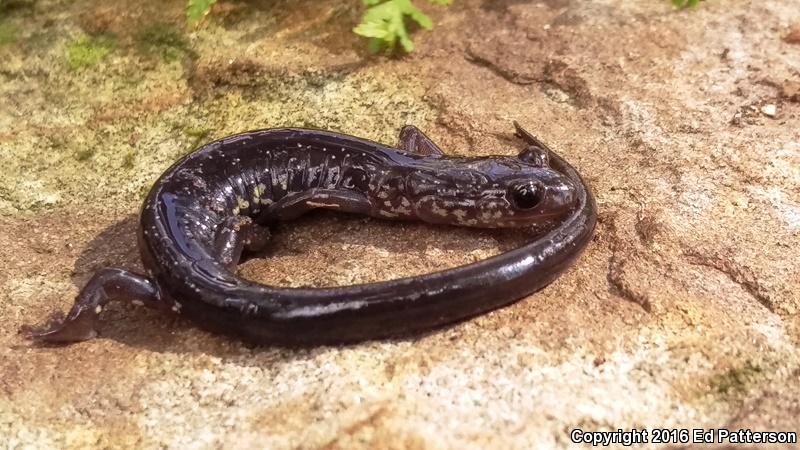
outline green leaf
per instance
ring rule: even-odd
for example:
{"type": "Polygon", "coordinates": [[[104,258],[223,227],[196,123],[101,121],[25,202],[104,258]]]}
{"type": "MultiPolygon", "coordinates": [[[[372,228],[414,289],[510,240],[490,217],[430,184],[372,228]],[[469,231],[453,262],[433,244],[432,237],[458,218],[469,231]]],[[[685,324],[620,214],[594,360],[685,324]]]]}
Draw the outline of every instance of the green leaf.
{"type": "Polygon", "coordinates": [[[429,30],[431,29],[433,25],[431,19],[411,3],[410,0],[392,0],[398,3],[398,7],[402,13],[409,16],[413,20],[419,24],[423,28],[429,30]]]}
{"type": "Polygon", "coordinates": [[[217,0],[188,0],[187,8],[186,12],[187,16],[187,20],[190,24],[196,22],[204,17],[209,11],[212,6],[217,0]]]}
{"type": "MultiPolygon", "coordinates": [[[[430,30],[433,26],[433,21],[409,0],[362,0],[368,8],[359,25],[352,30],[357,34],[370,38],[370,51],[376,51],[381,46],[385,47],[388,51],[392,51],[398,42],[405,52],[413,52],[414,46],[406,28],[405,21],[406,15],[423,29],[430,30]]],[[[452,0],[429,0],[433,3],[440,4],[450,4],[452,0]]]]}
{"type": "Polygon", "coordinates": [[[382,24],[371,22],[366,22],[358,25],[353,31],[357,34],[366,37],[382,39],[386,37],[389,32],[382,24]]]}

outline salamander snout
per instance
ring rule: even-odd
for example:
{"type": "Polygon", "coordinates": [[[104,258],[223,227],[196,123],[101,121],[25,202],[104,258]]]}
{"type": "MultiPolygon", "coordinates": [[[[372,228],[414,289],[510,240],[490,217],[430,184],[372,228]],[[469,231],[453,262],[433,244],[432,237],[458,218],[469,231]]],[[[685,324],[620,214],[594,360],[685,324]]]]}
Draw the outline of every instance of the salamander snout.
{"type": "MultiPolygon", "coordinates": [[[[549,224],[574,211],[578,204],[579,187],[567,176],[540,161],[535,164],[515,158],[501,157],[487,157],[473,160],[437,160],[435,170],[411,172],[405,179],[406,200],[409,205],[407,217],[413,217],[427,222],[485,228],[525,227],[549,224]]],[[[389,217],[397,217],[398,210],[393,210],[389,217]]],[[[379,201],[375,204],[380,208],[385,202],[379,201]]],[[[387,216],[379,210],[377,216],[387,216]]],[[[385,197],[375,194],[379,200],[385,197]]]]}
{"type": "Polygon", "coordinates": [[[511,207],[518,212],[535,211],[540,215],[556,215],[571,209],[576,201],[575,190],[570,179],[559,179],[544,183],[540,181],[525,181],[513,184],[508,188],[507,198],[511,207]]]}
{"type": "Polygon", "coordinates": [[[495,208],[506,211],[503,215],[497,218],[497,227],[511,227],[524,226],[560,217],[573,210],[577,202],[576,188],[571,180],[557,172],[552,171],[543,177],[540,172],[537,177],[509,182],[505,196],[506,208],[495,206],[495,208]]]}

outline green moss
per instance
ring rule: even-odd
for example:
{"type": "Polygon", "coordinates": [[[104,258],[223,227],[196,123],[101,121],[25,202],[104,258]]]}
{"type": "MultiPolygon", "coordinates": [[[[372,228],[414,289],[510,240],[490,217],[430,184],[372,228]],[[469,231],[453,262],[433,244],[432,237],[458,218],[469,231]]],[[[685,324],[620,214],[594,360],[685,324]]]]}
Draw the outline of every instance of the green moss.
{"type": "Polygon", "coordinates": [[[187,127],[182,130],[184,134],[189,137],[196,137],[203,138],[207,136],[211,132],[211,128],[199,128],[187,127]]]}
{"type": "Polygon", "coordinates": [[[13,43],[17,41],[19,32],[18,28],[14,25],[3,20],[0,24],[0,45],[4,45],[13,43]]]}
{"type": "MultiPolygon", "coordinates": [[[[177,64],[161,64],[159,59],[150,70],[140,70],[142,65],[125,66],[136,61],[122,60],[119,67],[91,77],[91,83],[86,82],[86,75],[96,69],[69,70],[64,60],[58,61],[64,73],[42,87],[47,95],[35,95],[26,102],[25,116],[20,118],[20,134],[0,145],[9,156],[0,169],[0,215],[27,213],[34,209],[47,210],[68,206],[99,208],[126,205],[135,210],[158,176],[184,154],[215,138],[255,128],[304,125],[336,130],[381,141],[395,142],[398,124],[413,123],[423,128],[436,117],[431,103],[422,100],[425,86],[413,77],[383,71],[343,73],[320,69],[288,75],[282,72],[258,71],[251,76],[254,84],[268,87],[253,89],[237,84],[211,84],[238,75],[237,69],[219,65],[217,73],[196,73],[196,77],[210,77],[209,84],[230,95],[197,95],[192,102],[173,104],[171,99],[184,95],[184,69],[177,64]],[[58,124],[76,124],[67,126],[53,126],[43,138],[41,123],[48,123],[52,103],[64,107],[58,124]],[[82,125],[97,113],[106,114],[90,126],[82,125]],[[168,97],[162,105],[157,96],[168,97]],[[155,104],[142,105],[144,100],[155,104]]],[[[65,44],[55,35],[52,49],[65,51],[65,44]]],[[[122,51],[121,37],[114,52],[122,51]]],[[[23,33],[26,46],[30,37],[23,33]]]]}
{"type": "Polygon", "coordinates": [[[190,53],[189,45],[185,38],[174,26],[163,23],[155,23],[144,28],[134,35],[134,39],[137,48],[141,53],[152,56],[156,56],[168,61],[177,59],[185,54],[190,53]]]}
{"type": "Polygon", "coordinates": [[[96,151],[94,148],[85,148],[87,149],[83,149],[76,152],[75,156],[78,161],[86,161],[90,159],[95,155],[96,151]]]}
{"type": "Polygon", "coordinates": [[[109,36],[101,36],[95,37],[83,36],[67,45],[67,53],[66,58],[68,66],[73,70],[92,66],[96,64],[108,55],[114,47],[114,42],[109,36]]]}
{"type": "Polygon", "coordinates": [[[732,368],[721,374],[711,379],[709,383],[713,392],[727,398],[740,396],[746,393],[749,386],[759,378],[763,372],[762,368],[748,361],[744,366],[736,368],[732,368]]]}
{"type": "Polygon", "coordinates": [[[672,4],[677,7],[682,8],[690,7],[694,7],[698,6],[700,1],[703,1],[701,0],[672,0],[672,4]]]}
{"type": "Polygon", "coordinates": [[[214,3],[216,3],[216,0],[188,0],[186,12],[187,16],[187,20],[190,24],[196,22],[205,16],[210,10],[214,3]]]}
{"type": "Polygon", "coordinates": [[[122,161],[122,167],[127,169],[131,169],[134,167],[136,156],[136,154],[133,150],[125,155],[122,161]]]}
{"type": "Polygon", "coordinates": [[[190,146],[189,151],[193,150],[199,146],[206,138],[210,134],[212,130],[209,128],[194,128],[188,127],[183,129],[183,133],[190,139],[190,146]]]}
{"type": "Polygon", "coordinates": [[[138,192],[138,197],[140,200],[144,200],[147,196],[151,190],[152,186],[151,184],[144,184],[139,187],[138,192]]]}

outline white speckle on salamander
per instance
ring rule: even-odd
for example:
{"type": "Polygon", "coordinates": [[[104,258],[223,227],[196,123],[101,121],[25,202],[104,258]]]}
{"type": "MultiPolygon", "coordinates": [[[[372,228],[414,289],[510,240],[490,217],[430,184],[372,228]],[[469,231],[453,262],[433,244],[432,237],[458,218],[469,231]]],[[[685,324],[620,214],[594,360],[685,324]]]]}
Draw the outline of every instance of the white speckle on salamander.
{"type": "Polygon", "coordinates": [[[253,197],[252,199],[255,204],[259,204],[261,201],[260,197],[264,193],[266,189],[266,185],[262,183],[258,183],[255,187],[253,191],[253,197]]]}
{"type": "Polygon", "coordinates": [[[182,306],[180,303],[176,302],[175,301],[171,309],[171,310],[176,313],[180,313],[182,306]]]}
{"type": "Polygon", "coordinates": [[[356,302],[340,303],[336,303],[319,306],[308,306],[297,308],[281,313],[276,313],[275,316],[284,319],[300,317],[310,317],[321,316],[326,314],[349,310],[358,310],[369,304],[365,301],[354,301],[356,302]]]}
{"type": "Polygon", "coordinates": [[[406,207],[397,207],[393,209],[393,213],[394,212],[401,214],[411,214],[412,212],[410,208],[406,207]]]}
{"type": "Polygon", "coordinates": [[[308,201],[307,200],[306,205],[314,207],[321,207],[338,208],[339,206],[340,205],[334,204],[319,203],[317,202],[308,201]]]}
{"type": "Polygon", "coordinates": [[[437,203],[433,203],[431,207],[431,212],[436,215],[443,217],[447,217],[448,215],[448,210],[441,208],[437,203]]]}
{"type": "Polygon", "coordinates": [[[100,314],[102,311],[102,305],[97,305],[94,310],[96,314],[100,314]]]}
{"type": "Polygon", "coordinates": [[[277,178],[279,184],[283,190],[286,190],[288,182],[288,174],[284,173],[280,173],[277,178]]]}

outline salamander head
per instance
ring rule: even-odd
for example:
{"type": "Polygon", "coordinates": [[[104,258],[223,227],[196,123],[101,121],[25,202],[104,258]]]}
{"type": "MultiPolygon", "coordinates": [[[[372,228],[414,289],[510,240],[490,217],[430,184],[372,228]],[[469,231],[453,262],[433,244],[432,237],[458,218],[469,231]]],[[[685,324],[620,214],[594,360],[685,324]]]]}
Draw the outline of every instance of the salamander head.
{"type": "Polygon", "coordinates": [[[416,218],[429,222],[487,228],[521,227],[539,224],[560,218],[574,209],[577,201],[576,187],[570,179],[549,166],[546,151],[530,148],[516,157],[494,157],[464,160],[442,159],[440,165],[429,171],[421,171],[410,174],[406,181],[406,191],[416,218]]]}

